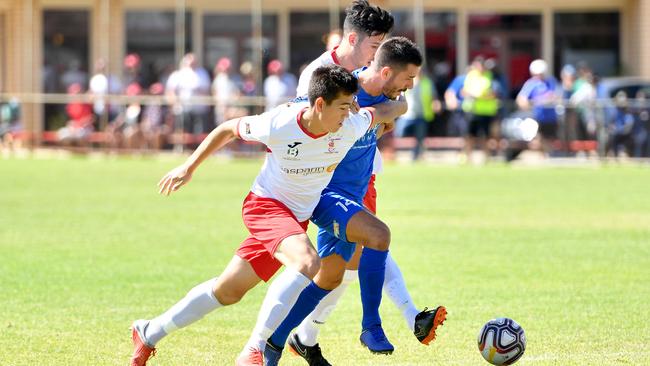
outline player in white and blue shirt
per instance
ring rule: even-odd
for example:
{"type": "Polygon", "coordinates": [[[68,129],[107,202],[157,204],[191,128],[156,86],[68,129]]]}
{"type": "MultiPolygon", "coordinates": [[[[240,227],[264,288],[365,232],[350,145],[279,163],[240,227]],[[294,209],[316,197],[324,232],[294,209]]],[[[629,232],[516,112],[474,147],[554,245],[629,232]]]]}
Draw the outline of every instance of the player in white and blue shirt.
{"type": "MultiPolygon", "coordinates": [[[[385,126],[377,126],[357,141],[338,167],[329,185],[324,191],[311,219],[319,227],[318,238],[318,251],[322,259],[322,270],[326,269],[329,265],[336,266],[351,258],[355,250],[355,242],[365,244],[359,267],[359,275],[364,313],[363,314],[361,341],[372,351],[378,353],[392,353],[393,347],[384,335],[378,310],[381,298],[390,233],[384,224],[365,210],[362,203],[373,169],[377,140],[385,126]],[[368,230],[360,227],[372,221],[366,218],[370,217],[378,223],[368,230]],[[355,220],[355,228],[347,228],[351,220],[355,220]],[[376,243],[385,241],[386,250],[376,243]]],[[[357,95],[359,106],[377,105],[397,97],[405,90],[413,86],[413,78],[418,74],[422,59],[417,47],[410,41],[401,36],[387,40],[378,51],[374,63],[369,67],[353,72],[360,80],[360,89],[357,95]]],[[[337,273],[343,275],[344,265],[336,270],[329,269],[319,273],[319,283],[305,289],[292,310],[270,339],[265,352],[265,359],[277,359],[290,331],[299,324],[327,293],[327,285],[338,285],[341,279],[326,274],[337,273]]],[[[288,343],[311,364],[327,364],[320,352],[320,348],[314,344],[309,345],[294,335],[288,343]]],[[[422,340],[432,331],[430,326],[422,340]]],[[[268,365],[276,364],[269,360],[268,365]]]]}

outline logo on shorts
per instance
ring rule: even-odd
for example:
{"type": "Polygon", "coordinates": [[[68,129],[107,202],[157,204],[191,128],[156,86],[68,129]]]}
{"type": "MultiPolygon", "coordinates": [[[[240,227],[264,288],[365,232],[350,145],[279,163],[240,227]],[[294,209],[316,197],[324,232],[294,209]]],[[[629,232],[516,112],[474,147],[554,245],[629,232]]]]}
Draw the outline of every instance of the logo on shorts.
{"type": "Polygon", "coordinates": [[[252,134],[251,133],[250,127],[250,123],[249,122],[245,122],[245,133],[248,135],[252,134]]]}
{"type": "Polygon", "coordinates": [[[340,234],[340,228],[339,224],[335,219],[333,222],[333,230],[335,237],[339,238],[340,234]]]}
{"type": "Polygon", "coordinates": [[[302,142],[295,142],[291,144],[286,145],[288,146],[287,155],[288,155],[295,158],[299,155],[298,145],[302,144],[302,142]]]}

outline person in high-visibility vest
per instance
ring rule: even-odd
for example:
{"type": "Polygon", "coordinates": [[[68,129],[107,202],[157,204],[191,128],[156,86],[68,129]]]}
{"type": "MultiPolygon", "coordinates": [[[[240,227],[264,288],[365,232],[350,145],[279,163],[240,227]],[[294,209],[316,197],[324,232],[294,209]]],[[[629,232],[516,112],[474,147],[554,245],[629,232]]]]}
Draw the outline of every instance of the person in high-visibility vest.
{"type": "Polygon", "coordinates": [[[470,123],[468,132],[465,138],[465,142],[464,151],[468,160],[471,160],[474,145],[478,144],[488,157],[488,151],[487,140],[490,136],[491,125],[495,121],[499,108],[499,100],[496,96],[493,86],[493,76],[491,72],[485,68],[484,59],[478,56],[472,63],[471,68],[466,77],[462,92],[464,97],[462,105],[462,109],[468,114],[470,123]]]}

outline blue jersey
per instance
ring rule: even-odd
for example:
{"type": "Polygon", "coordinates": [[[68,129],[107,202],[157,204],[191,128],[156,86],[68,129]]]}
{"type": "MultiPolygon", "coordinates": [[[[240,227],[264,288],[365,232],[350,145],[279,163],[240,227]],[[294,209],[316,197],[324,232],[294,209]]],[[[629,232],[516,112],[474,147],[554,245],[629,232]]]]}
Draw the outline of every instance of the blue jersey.
{"type": "Polygon", "coordinates": [[[446,91],[452,91],[455,95],[457,100],[462,102],[464,98],[463,97],[461,92],[464,86],[466,75],[462,74],[455,77],[448,87],[446,91]]]}
{"type": "MultiPolygon", "coordinates": [[[[377,143],[377,130],[380,126],[378,125],[371,129],[353,145],[344,158],[337,167],[329,184],[326,189],[340,193],[345,195],[361,203],[367,190],[368,183],[372,172],[377,143]]],[[[364,90],[360,88],[357,94],[357,101],[361,107],[366,107],[381,103],[389,100],[389,98],[383,94],[376,96],[371,96],[364,90]]],[[[352,72],[355,77],[366,68],[365,67],[352,72]]]]}

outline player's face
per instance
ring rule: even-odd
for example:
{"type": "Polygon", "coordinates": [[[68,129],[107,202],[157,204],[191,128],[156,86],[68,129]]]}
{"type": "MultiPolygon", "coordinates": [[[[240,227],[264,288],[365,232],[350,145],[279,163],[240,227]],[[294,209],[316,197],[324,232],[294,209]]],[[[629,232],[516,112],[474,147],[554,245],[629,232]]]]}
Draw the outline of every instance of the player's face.
{"type": "Polygon", "coordinates": [[[414,80],[420,71],[420,67],[413,64],[408,64],[406,68],[398,72],[393,71],[391,75],[384,85],[383,92],[388,98],[395,99],[402,93],[409,89],[413,88],[414,80]]]}
{"type": "Polygon", "coordinates": [[[339,94],[329,105],[323,101],[321,119],[325,130],[330,133],[338,131],[342,126],[345,119],[349,116],[350,108],[353,102],[353,95],[339,94]]]}
{"type": "Polygon", "coordinates": [[[385,38],[385,34],[379,34],[381,35],[367,36],[360,36],[359,41],[354,45],[355,60],[357,64],[355,68],[359,68],[365,66],[369,66],[374,57],[377,50],[385,38]]]}

